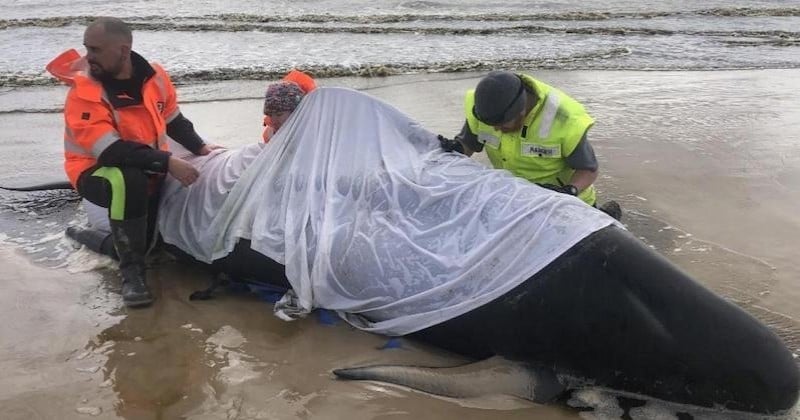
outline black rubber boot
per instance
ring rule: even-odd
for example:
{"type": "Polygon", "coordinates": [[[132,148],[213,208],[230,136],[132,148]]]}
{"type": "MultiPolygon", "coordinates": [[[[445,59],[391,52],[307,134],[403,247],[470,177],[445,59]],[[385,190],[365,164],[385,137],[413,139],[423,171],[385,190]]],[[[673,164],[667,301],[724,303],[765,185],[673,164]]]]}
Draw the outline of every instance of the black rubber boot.
{"type": "Polygon", "coordinates": [[[620,205],[615,201],[611,200],[603,204],[599,209],[604,212],[618,221],[621,221],[622,215],[622,211],[620,205]]]}
{"type": "Polygon", "coordinates": [[[85,246],[90,250],[100,254],[106,255],[116,260],[118,259],[111,233],[106,231],[92,228],[83,228],[75,226],[69,226],[66,230],[66,235],[81,244],[85,246]]]}
{"type": "Polygon", "coordinates": [[[110,221],[115,246],[119,257],[119,266],[123,281],[121,294],[125,305],[131,307],[147,306],[152,303],[153,298],[146,284],[145,268],[145,255],[147,247],[147,217],[120,221],[114,220],[110,221]]]}

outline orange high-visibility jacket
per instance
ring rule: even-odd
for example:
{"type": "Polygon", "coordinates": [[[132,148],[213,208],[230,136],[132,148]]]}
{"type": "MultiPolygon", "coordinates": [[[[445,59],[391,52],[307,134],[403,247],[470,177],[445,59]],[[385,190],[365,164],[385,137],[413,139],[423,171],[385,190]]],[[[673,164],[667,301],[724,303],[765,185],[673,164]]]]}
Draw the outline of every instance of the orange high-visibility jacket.
{"type": "MultiPolygon", "coordinates": [[[[281,80],[292,82],[298,85],[305,94],[307,94],[317,88],[315,80],[309,75],[298,70],[292,70],[281,80]]],[[[265,128],[262,134],[262,138],[265,143],[268,142],[271,137],[274,133],[274,131],[270,117],[265,115],[263,124],[265,128]]]]}
{"type": "Polygon", "coordinates": [[[150,63],[155,72],[153,76],[145,80],[142,87],[142,104],[116,109],[112,106],[101,83],[90,76],[88,62],[76,50],[72,49],[63,53],[50,62],[46,68],[50,73],[71,87],[67,96],[64,108],[65,127],[64,140],[65,162],[64,166],[67,175],[74,188],[81,173],[97,163],[97,159],[106,148],[117,140],[135,141],[163,151],[169,150],[166,132],[166,125],[180,114],[175,89],[168,75],[158,64],[150,63]]]}

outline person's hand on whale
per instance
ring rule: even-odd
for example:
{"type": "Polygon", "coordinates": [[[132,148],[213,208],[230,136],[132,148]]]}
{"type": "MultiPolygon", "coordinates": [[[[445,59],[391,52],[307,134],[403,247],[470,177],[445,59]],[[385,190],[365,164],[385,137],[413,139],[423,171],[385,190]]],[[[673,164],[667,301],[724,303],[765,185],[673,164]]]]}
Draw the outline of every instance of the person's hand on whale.
{"type": "Polygon", "coordinates": [[[196,181],[199,176],[198,170],[190,163],[182,159],[170,156],[168,163],[168,173],[178,180],[185,187],[190,185],[196,181]]]}
{"type": "Polygon", "coordinates": [[[438,135],[437,138],[439,140],[441,148],[446,152],[452,152],[454,151],[459,153],[464,154],[464,148],[462,144],[457,140],[447,138],[442,135],[438,135]]]}
{"type": "Polygon", "coordinates": [[[207,143],[201,147],[197,153],[197,155],[205,156],[212,152],[214,150],[221,149],[225,149],[225,147],[220,145],[207,143]]]}

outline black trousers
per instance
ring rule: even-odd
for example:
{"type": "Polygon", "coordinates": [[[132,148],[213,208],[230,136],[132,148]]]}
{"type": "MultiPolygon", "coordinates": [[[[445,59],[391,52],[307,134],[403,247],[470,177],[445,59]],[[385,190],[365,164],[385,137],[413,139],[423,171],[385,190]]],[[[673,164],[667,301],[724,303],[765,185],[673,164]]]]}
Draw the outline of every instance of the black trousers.
{"type": "Polygon", "coordinates": [[[148,203],[152,198],[148,192],[148,187],[151,178],[140,169],[129,167],[110,167],[97,165],[88,169],[81,174],[77,183],[77,190],[80,195],[95,204],[109,209],[109,215],[112,220],[122,220],[138,218],[147,215],[148,203]]]}
{"type": "Polygon", "coordinates": [[[93,203],[109,210],[109,218],[113,221],[137,219],[146,216],[148,217],[148,242],[152,239],[156,221],[160,191],[164,176],[145,173],[142,169],[131,167],[114,167],[97,165],[88,169],[81,174],[77,183],[77,190],[80,195],[93,203]]]}

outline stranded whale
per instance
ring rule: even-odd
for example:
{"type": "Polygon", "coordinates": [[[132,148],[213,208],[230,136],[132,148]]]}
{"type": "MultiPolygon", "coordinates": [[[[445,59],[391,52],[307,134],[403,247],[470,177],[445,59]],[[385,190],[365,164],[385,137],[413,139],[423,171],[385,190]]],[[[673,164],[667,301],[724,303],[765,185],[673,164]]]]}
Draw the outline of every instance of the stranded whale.
{"type": "Polygon", "coordinates": [[[487,375],[473,376],[469,368],[444,371],[386,366],[339,369],[334,373],[342,378],[390,381],[445,395],[462,396],[497,385],[502,392],[544,402],[578,381],[675,402],[763,413],[785,411],[797,402],[800,377],[791,353],[775,334],[746,312],[712,292],[633,236],[613,219],[571,197],[549,191],[500,171],[485,168],[464,156],[440,151],[435,136],[389,105],[369,96],[345,89],[322,88],[308,95],[272,142],[195,158],[202,175],[189,189],[167,180],[162,196],[157,224],[169,248],[217,271],[291,289],[276,306],[276,314],[286,319],[320,308],[332,309],[357,328],[386,335],[402,335],[474,358],[487,375]],[[476,389],[463,382],[477,380],[476,389]]]}

